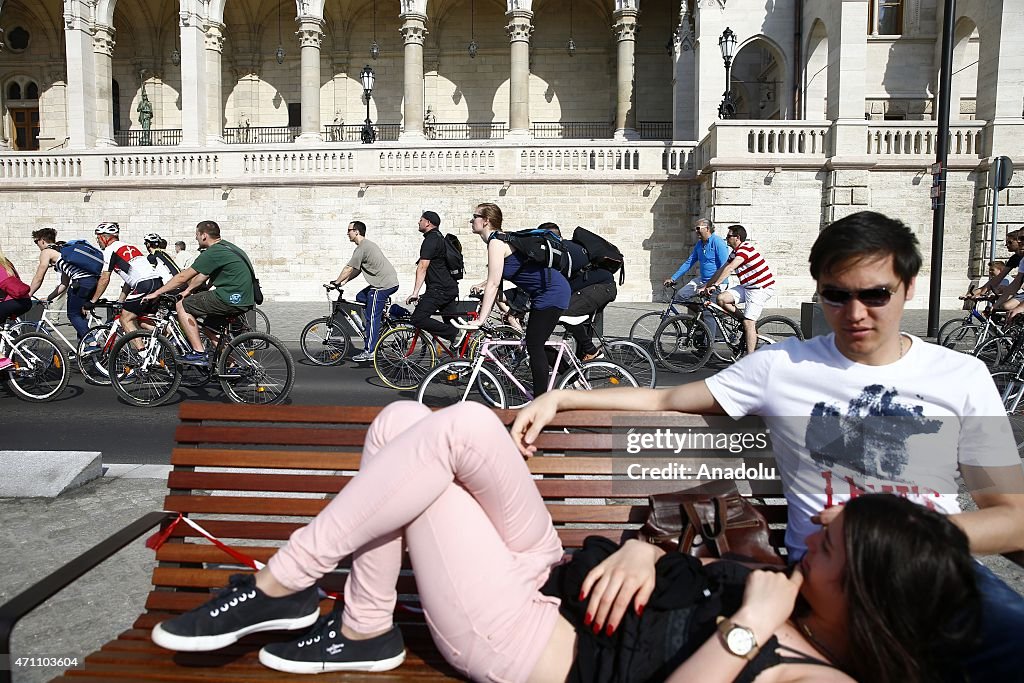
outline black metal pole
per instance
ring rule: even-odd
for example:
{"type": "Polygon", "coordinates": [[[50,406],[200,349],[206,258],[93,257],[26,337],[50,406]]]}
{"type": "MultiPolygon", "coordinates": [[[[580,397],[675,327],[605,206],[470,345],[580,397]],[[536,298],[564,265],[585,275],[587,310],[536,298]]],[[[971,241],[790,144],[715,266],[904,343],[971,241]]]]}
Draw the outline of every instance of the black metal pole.
{"type": "Polygon", "coordinates": [[[938,332],[941,301],[941,276],[943,248],[947,167],[953,44],[953,32],[955,13],[955,0],[944,0],[942,51],[938,97],[938,134],[936,160],[938,166],[938,173],[934,175],[933,188],[937,188],[936,196],[933,197],[933,218],[931,256],[931,271],[928,316],[928,336],[935,336],[938,332]]]}

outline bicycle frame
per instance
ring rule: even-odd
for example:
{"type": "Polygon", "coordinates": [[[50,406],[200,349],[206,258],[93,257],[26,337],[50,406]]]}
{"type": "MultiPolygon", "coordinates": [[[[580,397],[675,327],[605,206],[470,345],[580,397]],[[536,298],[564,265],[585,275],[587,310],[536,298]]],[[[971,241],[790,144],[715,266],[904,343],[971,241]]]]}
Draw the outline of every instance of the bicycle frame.
{"type": "MultiPolygon", "coordinates": [[[[521,347],[525,346],[525,341],[515,340],[495,340],[486,337],[481,343],[481,347],[478,357],[474,360],[470,377],[467,383],[466,391],[461,400],[467,400],[469,392],[474,385],[483,363],[489,360],[513,383],[516,388],[532,401],[534,396],[491,351],[491,347],[502,346],[512,346],[521,347]]],[[[546,341],[545,346],[559,347],[554,365],[549,375],[547,390],[551,391],[554,386],[563,358],[570,360],[575,369],[580,371],[582,377],[583,367],[580,362],[572,353],[568,352],[568,345],[562,340],[546,341]]]]}
{"type": "MultiPolygon", "coordinates": [[[[51,311],[48,306],[44,306],[40,319],[35,325],[36,331],[46,334],[57,341],[61,341],[73,354],[77,353],[78,344],[74,344],[59,330],[57,326],[49,317],[51,311]]],[[[88,311],[88,322],[90,328],[102,321],[93,311],[88,311]]]]}

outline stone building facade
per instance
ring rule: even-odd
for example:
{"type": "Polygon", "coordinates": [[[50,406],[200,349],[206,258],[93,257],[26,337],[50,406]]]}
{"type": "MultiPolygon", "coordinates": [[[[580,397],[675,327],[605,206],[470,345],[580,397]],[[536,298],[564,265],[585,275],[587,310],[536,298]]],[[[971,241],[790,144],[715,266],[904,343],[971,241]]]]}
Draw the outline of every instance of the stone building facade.
{"type": "MultiPolygon", "coordinates": [[[[475,202],[496,201],[513,229],[550,221],[596,229],[626,252],[629,277],[619,299],[649,300],[693,244],[690,223],[698,214],[746,225],[781,275],[779,306],[793,306],[810,296],[806,254],[817,232],[830,221],[862,208],[886,212],[907,222],[931,248],[930,165],[935,162],[942,0],[372,0],[0,0],[0,211],[0,245],[23,270],[36,260],[28,231],[50,225],[66,238],[88,235],[99,220],[118,220],[131,241],[150,231],[189,241],[195,222],[211,217],[252,254],[269,297],[312,300],[349,252],[343,229],[348,220],[363,219],[411,285],[416,248],[415,221],[427,207],[443,215],[443,228],[469,236],[466,221],[475,202]],[[727,78],[718,40],[727,27],[738,37],[729,82],[737,118],[717,118],[727,78]],[[154,115],[143,129],[138,110],[144,90],[154,115]],[[366,65],[374,71],[374,88],[367,98],[359,76],[366,65]],[[378,141],[359,142],[367,114],[378,141]]],[[[1003,154],[1024,165],[1024,59],[1011,40],[1024,32],[1024,6],[1015,0],[959,0],[954,21],[954,67],[942,293],[946,305],[986,266],[994,201],[989,175],[993,157],[1003,154]]],[[[1018,173],[1000,196],[996,237],[1024,221],[1024,174],[1018,173]]],[[[483,273],[483,249],[469,246],[468,266],[483,273]]],[[[922,281],[917,304],[925,304],[928,284],[922,281]]]]}

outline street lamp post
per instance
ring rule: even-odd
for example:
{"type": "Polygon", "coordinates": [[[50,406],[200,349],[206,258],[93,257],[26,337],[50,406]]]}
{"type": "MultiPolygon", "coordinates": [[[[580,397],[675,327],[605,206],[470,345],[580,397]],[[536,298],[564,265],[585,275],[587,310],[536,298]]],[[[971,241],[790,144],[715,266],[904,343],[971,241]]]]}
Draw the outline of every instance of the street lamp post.
{"type": "Polygon", "coordinates": [[[736,112],[731,85],[731,70],[733,57],[737,40],[736,35],[728,26],[719,38],[719,44],[726,71],[726,89],[718,111],[719,118],[726,119],[730,119],[735,117],[736,112]]]}
{"type": "Polygon", "coordinates": [[[366,101],[366,117],[364,125],[361,132],[361,139],[363,144],[371,144],[375,142],[376,138],[376,134],[370,119],[370,99],[374,85],[375,76],[372,68],[367,64],[360,73],[360,77],[364,92],[364,96],[366,101]]]}

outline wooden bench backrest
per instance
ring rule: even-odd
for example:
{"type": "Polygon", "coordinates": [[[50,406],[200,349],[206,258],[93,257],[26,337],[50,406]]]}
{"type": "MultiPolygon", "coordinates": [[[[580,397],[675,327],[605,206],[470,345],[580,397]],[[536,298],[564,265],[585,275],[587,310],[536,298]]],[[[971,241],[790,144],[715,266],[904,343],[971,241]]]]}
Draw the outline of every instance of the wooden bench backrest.
{"type": "MultiPolygon", "coordinates": [[[[381,408],[282,406],[260,407],[188,403],[182,404],[164,509],[184,513],[222,541],[264,563],[295,529],[310,521],[351,478],[358,466],[366,429],[381,408]]],[[[645,428],[703,426],[704,418],[674,413],[613,413],[583,412],[561,414],[537,442],[541,454],[528,461],[565,547],[577,548],[586,536],[597,534],[619,540],[642,525],[647,509],[646,495],[657,490],[678,490],[687,486],[679,482],[626,481],[622,453],[624,424],[642,424],[645,428]]],[[[188,609],[210,597],[205,589],[223,585],[238,563],[185,525],[179,525],[159,552],[147,609],[163,613],[188,609]]],[[[326,590],[341,590],[346,574],[344,566],[320,583],[326,590]]],[[[785,507],[778,501],[767,508],[769,520],[778,525],[785,523],[785,507]]],[[[763,482],[752,494],[777,496],[781,490],[779,482],[763,482]]],[[[416,594],[412,576],[402,577],[399,593],[416,594]]],[[[515,412],[498,411],[506,425],[514,419],[515,412]]],[[[775,529],[772,542],[782,545],[782,529],[775,529]]]]}

